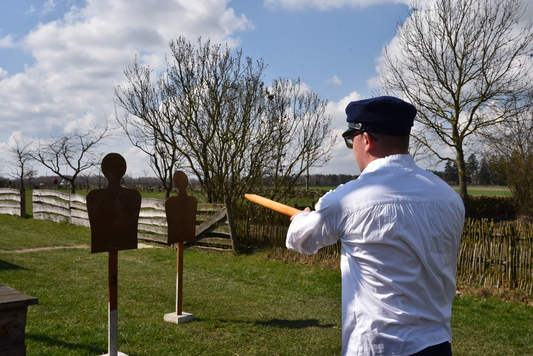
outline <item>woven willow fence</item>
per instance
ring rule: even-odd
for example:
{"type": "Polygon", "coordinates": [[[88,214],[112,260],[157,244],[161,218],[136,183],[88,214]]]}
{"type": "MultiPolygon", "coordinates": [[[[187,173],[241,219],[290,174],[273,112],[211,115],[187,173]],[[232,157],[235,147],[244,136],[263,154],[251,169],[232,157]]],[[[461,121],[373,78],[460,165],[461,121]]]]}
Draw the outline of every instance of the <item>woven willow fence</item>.
{"type": "MultiPolygon", "coordinates": [[[[523,290],[529,293],[533,293],[533,224],[522,222],[494,222],[486,220],[466,219],[458,257],[457,280],[458,284],[523,290]]],[[[285,244],[285,238],[289,222],[288,218],[264,208],[251,205],[247,207],[248,221],[246,235],[249,239],[248,244],[252,246],[266,246],[282,248],[285,244]]],[[[338,242],[337,244],[321,249],[314,258],[318,260],[339,260],[340,246],[338,242]]],[[[291,252],[285,250],[284,255],[291,252]]]]}
{"type": "Polygon", "coordinates": [[[491,221],[467,219],[463,232],[458,259],[457,279],[459,283],[478,286],[493,286],[498,288],[517,289],[523,290],[529,293],[533,293],[533,224],[520,222],[503,222],[495,223],[491,221]]]}

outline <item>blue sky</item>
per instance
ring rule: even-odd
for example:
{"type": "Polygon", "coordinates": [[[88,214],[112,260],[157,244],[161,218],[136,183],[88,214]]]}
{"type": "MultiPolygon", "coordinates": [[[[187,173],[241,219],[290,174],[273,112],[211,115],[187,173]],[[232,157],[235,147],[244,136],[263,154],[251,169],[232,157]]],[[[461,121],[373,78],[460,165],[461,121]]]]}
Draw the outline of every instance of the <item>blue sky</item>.
{"type": "MultiPolygon", "coordinates": [[[[156,71],[163,69],[169,41],[183,35],[193,42],[200,36],[216,43],[226,43],[235,48],[242,48],[244,55],[263,60],[268,66],[265,72],[265,81],[268,85],[275,78],[301,79],[311,90],[329,101],[328,112],[333,117],[332,128],[337,134],[345,130],[344,108],[350,101],[370,97],[378,74],[376,69],[384,47],[395,38],[397,24],[408,17],[408,0],[129,0],[0,0],[0,140],[0,149],[15,139],[45,138],[76,127],[87,127],[89,122],[114,121],[113,91],[115,87],[125,81],[123,71],[137,56],[156,71]]],[[[147,168],[146,158],[125,139],[110,141],[103,150],[123,154],[128,164],[128,174],[140,177],[147,168]]],[[[332,151],[333,158],[327,167],[314,170],[323,173],[359,174],[358,169],[350,152],[339,139],[332,151]]],[[[10,167],[0,162],[0,174],[6,175],[10,167]]],[[[52,175],[37,165],[40,173],[52,175]]]]}
{"type": "Polygon", "coordinates": [[[254,29],[239,34],[243,51],[264,59],[268,66],[267,72],[274,77],[279,76],[292,78],[299,77],[323,98],[336,101],[355,90],[365,96],[371,95],[366,80],[375,76],[376,59],[380,56],[382,48],[395,36],[397,21],[404,20],[408,13],[408,6],[401,4],[376,5],[364,8],[358,7],[347,7],[322,11],[318,9],[296,10],[288,10],[278,7],[274,8],[261,6],[259,1],[238,0],[230,3],[238,13],[244,13],[253,21],[254,29]]]}
{"type": "MultiPolygon", "coordinates": [[[[397,22],[405,20],[408,13],[408,5],[391,3],[364,7],[358,6],[357,1],[353,1],[354,5],[333,9],[322,10],[313,7],[301,10],[293,10],[273,5],[267,6],[261,1],[234,0],[227,2],[227,8],[232,8],[237,16],[245,16],[251,25],[245,30],[233,32],[232,36],[238,40],[238,47],[243,49],[244,54],[257,58],[263,58],[268,65],[267,74],[273,78],[281,76],[291,78],[299,77],[315,91],[328,100],[335,100],[357,87],[363,94],[368,95],[369,91],[365,81],[375,74],[376,59],[384,46],[395,36],[397,22]]],[[[84,7],[85,1],[64,0],[48,1],[22,0],[14,1],[2,0],[0,4],[0,38],[10,38],[11,42],[20,43],[29,32],[37,29],[39,25],[61,20],[73,6],[84,7]]],[[[0,46],[0,67],[11,75],[22,72],[26,67],[35,65],[35,59],[29,50],[22,49],[18,46],[0,46]]]]}

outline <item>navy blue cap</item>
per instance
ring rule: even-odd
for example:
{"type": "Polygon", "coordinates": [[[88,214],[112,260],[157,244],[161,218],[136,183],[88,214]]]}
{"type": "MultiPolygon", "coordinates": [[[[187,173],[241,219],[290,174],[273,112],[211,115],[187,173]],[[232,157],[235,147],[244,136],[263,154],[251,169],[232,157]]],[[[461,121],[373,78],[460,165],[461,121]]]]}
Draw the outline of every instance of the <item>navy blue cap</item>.
{"type": "Polygon", "coordinates": [[[347,121],[350,128],[355,128],[365,131],[398,136],[404,136],[409,135],[414,122],[417,111],[413,105],[395,97],[385,96],[350,102],[346,108],[347,121]]]}

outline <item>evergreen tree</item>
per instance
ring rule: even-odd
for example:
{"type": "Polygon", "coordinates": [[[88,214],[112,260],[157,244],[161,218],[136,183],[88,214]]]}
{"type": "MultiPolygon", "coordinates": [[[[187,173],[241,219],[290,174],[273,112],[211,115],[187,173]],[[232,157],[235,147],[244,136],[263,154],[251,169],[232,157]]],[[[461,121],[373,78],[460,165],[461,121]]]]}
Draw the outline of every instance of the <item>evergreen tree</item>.
{"type": "Polygon", "coordinates": [[[449,184],[458,184],[459,180],[458,169],[457,165],[455,161],[447,161],[445,165],[444,176],[444,180],[449,184]]]}
{"type": "Polygon", "coordinates": [[[479,184],[479,182],[477,178],[479,170],[479,163],[476,158],[475,154],[471,154],[468,158],[466,165],[467,173],[467,181],[468,183],[479,184]]]}
{"type": "Polygon", "coordinates": [[[479,183],[482,185],[489,185],[493,184],[493,178],[492,180],[493,173],[488,162],[487,162],[486,158],[482,158],[481,162],[478,175],[479,183]]]}

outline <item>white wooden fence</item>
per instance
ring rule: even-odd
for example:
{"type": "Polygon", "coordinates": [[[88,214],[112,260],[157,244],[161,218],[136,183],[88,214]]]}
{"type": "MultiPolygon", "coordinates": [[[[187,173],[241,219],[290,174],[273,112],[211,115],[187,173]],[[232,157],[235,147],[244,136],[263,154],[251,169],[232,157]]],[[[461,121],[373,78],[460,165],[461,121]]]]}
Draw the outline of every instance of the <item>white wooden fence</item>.
{"type": "Polygon", "coordinates": [[[21,196],[20,191],[16,189],[4,188],[0,188],[0,214],[14,215],[21,216],[21,196]]]}
{"type": "MultiPolygon", "coordinates": [[[[33,189],[33,215],[34,219],[50,220],[58,222],[65,222],[90,227],[89,223],[85,196],[65,193],[53,190],[33,189]]],[[[233,248],[233,236],[228,211],[225,204],[198,204],[196,235],[195,243],[202,245],[216,246],[224,248],[233,248]]],[[[165,200],[150,198],[142,199],[138,225],[138,239],[165,243],[166,240],[167,224],[164,204],[165,200]]]]}

